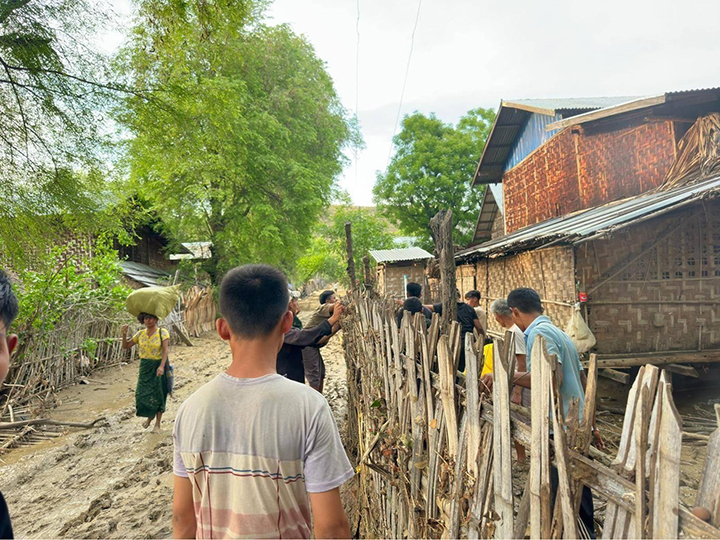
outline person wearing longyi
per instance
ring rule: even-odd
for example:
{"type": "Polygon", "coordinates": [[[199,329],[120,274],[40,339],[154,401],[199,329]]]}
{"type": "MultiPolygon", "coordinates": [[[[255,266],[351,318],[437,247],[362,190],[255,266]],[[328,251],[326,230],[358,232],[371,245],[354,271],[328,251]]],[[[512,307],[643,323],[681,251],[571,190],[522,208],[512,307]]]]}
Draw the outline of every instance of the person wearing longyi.
{"type": "Polygon", "coordinates": [[[136,416],[147,418],[143,423],[144,428],[149,427],[154,417],[155,421],[154,431],[159,433],[162,416],[165,411],[168,389],[167,372],[169,333],[167,329],[158,327],[158,318],[154,315],[146,313],[140,313],[137,318],[146,328],[135,333],[132,338],[128,339],[128,326],[123,324],[122,331],[123,349],[129,349],[137,345],[139,350],[140,364],[135,396],[136,400],[136,416]]]}

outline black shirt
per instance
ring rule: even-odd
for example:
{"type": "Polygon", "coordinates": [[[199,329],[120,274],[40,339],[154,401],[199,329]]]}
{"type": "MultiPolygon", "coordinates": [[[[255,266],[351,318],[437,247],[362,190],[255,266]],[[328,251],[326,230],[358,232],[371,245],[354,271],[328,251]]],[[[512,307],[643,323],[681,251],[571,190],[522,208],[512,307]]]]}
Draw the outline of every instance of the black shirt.
{"type": "MultiPolygon", "coordinates": [[[[432,314],[430,310],[424,306],[422,308],[422,312],[425,317],[426,321],[426,327],[429,327],[432,318],[432,314]]],[[[400,329],[402,325],[402,320],[404,315],[404,311],[402,308],[397,315],[397,325],[400,329]]]]}
{"type": "Polygon", "coordinates": [[[309,329],[291,328],[289,332],[285,334],[283,345],[277,356],[276,369],[278,373],[290,379],[304,384],[305,380],[302,352],[304,347],[316,344],[321,338],[332,333],[332,329],[328,321],[324,321],[317,326],[309,329]]]}
{"type": "MultiPolygon", "coordinates": [[[[463,302],[458,302],[457,309],[457,319],[460,324],[461,330],[461,343],[464,343],[464,335],[469,332],[472,333],[475,327],[473,321],[478,319],[476,312],[471,306],[463,302]]],[[[433,310],[442,316],[442,303],[433,304],[433,310]]]]}
{"type": "Polygon", "coordinates": [[[0,538],[5,539],[13,539],[13,534],[8,509],[4,499],[0,492],[0,538]]]}

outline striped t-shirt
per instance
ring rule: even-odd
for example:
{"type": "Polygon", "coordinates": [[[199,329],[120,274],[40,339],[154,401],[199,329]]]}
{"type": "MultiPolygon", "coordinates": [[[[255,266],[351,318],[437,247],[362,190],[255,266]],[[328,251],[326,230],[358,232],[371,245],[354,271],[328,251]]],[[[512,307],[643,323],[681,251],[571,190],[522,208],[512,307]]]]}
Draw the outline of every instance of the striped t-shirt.
{"type": "Polygon", "coordinates": [[[198,538],[310,538],[312,530],[308,492],[325,492],[338,487],[354,475],[330,409],[324,397],[315,390],[276,374],[250,379],[238,379],[222,373],[193,394],[179,409],[174,428],[174,475],[189,478],[192,483],[198,538]]]}

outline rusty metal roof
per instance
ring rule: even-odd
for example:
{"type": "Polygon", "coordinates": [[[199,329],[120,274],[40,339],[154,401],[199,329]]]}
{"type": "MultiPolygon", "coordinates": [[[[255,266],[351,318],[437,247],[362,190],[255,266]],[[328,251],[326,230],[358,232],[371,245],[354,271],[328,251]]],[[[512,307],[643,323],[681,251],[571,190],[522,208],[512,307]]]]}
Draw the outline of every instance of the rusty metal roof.
{"type": "Polygon", "coordinates": [[[456,259],[480,258],[495,257],[550,245],[579,243],[611,234],[619,229],[660,215],[713,194],[720,194],[720,175],[707,180],[665,191],[656,190],[633,197],[584,210],[529,226],[502,237],[456,253],[456,259]]]}
{"type": "Polygon", "coordinates": [[[409,248],[382,250],[373,250],[369,251],[370,256],[378,263],[383,263],[405,261],[425,260],[433,258],[432,254],[421,248],[415,247],[411,247],[409,248]]]}
{"type": "Polygon", "coordinates": [[[140,263],[129,261],[121,261],[120,266],[125,276],[148,287],[168,285],[171,278],[171,274],[165,271],[140,263]]]}

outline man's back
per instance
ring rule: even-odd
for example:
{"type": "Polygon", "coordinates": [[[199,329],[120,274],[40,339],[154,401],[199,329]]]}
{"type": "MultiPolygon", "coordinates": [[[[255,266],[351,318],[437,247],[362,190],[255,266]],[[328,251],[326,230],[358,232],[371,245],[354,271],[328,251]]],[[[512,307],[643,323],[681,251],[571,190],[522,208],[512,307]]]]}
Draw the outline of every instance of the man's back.
{"type": "Polygon", "coordinates": [[[580,375],[583,370],[577,350],[567,334],[553,324],[547,316],[541,315],[524,331],[527,338],[527,355],[526,364],[529,372],[531,368],[531,352],[536,338],[541,335],[545,340],[548,353],[556,356],[562,367],[563,378],[560,388],[563,404],[564,416],[567,416],[571,400],[576,398],[579,402],[579,410],[582,414],[584,403],[584,395],[580,375]]]}
{"type": "Polygon", "coordinates": [[[238,379],[223,373],[197,391],[180,407],[175,426],[175,475],[189,477],[192,484],[198,538],[277,537],[309,537],[311,533],[311,516],[308,492],[324,492],[338,487],[353,475],[329,407],[322,395],[303,385],[290,381],[279,375],[269,375],[252,379],[238,379]]]}

